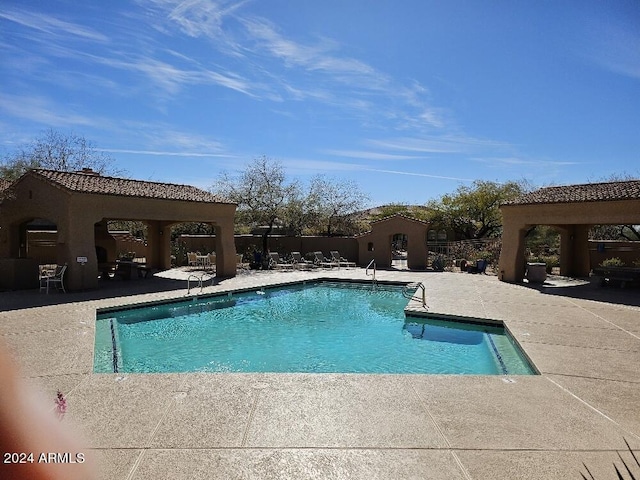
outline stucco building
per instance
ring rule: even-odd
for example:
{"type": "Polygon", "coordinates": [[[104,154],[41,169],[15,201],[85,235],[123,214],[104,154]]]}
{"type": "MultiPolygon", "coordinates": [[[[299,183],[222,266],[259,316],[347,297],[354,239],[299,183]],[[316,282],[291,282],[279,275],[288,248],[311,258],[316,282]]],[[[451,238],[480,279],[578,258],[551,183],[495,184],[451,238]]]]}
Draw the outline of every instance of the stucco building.
{"type": "Polygon", "coordinates": [[[371,223],[371,231],[357,237],[359,256],[359,265],[366,265],[374,259],[378,268],[389,268],[392,263],[392,245],[394,236],[402,236],[407,252],[407,265],[409,269],[424,270],[427,265],[427,233],[431,224],[399,214],[396,214],[371,223]]]}
{"type": "Polygon", "coordinates": [[[525,271],[525,238],[529,230],[537,225],[545,225],[552,226],[560,232],[561,238],[560,273],[564,275],[577,276],[588,276],[591,270],[588,239],[589,228],[594,225],[640,225],[640,179],[630,181],[608,182],[542,188],[501,206],[503,221],[502,249],[499,264],[499,275],[502,280],[513,282],[523,281],[525,271]]]}
{"type": "Polygon", "coordinates": [[[66,172],[38,169],[29,171],[11,185],[0,185],[4,192],[0,208],[0,263],[5,281],[12,281],[19,288],[25,288],[24,283],[30,283],[33,277],[37,283],[37,272],[28,258],[26,235],[33,223],[54,225],[56,232],[56,263],[68,265],[66,284],[70,290],[98,287],[98,256],[109,252],[107,222],[111,220],[131,220],[144,222],[147,228],[147,266],[156,269],[170,269],[170,230],[172,225],[179,223],[200,222],[212,225],[216,233],[217,272],[218,276],[233,276],[236,272],[234,237],[234,218],[236,205],[203,190],[190,186],[102,176],[88,169],[78,172],[66,172]]]}

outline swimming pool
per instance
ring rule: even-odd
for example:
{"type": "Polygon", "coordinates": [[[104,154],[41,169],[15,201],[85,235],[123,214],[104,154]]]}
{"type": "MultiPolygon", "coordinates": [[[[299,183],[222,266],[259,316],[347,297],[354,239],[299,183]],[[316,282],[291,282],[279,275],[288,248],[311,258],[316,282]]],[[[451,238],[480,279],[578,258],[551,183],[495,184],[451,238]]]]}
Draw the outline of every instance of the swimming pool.
{"type": "Polygon", "coordinates": [[[94,372],[268,372],[486,374],[535,374],[535,370],[527,361],[515,342],[502,327],[479,323],[463,323],[406,315],[403,310],[408,301],[402,295],[400,286],[343,283],[315,282],[255,291],[214,296],[117,311],[99,312],[96,322],[94,372]]]}

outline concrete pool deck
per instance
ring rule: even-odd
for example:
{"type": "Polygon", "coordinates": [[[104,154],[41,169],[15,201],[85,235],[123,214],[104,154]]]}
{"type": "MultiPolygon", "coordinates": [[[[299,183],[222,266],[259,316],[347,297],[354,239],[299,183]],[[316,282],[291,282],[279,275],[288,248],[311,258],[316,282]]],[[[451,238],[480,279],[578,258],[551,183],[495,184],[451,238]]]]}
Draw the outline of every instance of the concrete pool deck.
{"type": "MultiPolygon", "coordinates": [[[[92,374],[95,309],[186,296],[186,272],[177,272],[169,279],[114,281],[112,286],[97,291],[47,295],[36,292],[0,292],[0,335],[15,357],[24,379],[52,403],[58,389],[65,393],[69,409],[63,421],[83,431],[85,451],[96,459],[97,478],[131,480],[170,478],[175,479],[470,479],[489,480],[579,478],[585,463],[596,479],[617,479],[613,465],[622,466],[618,453],[633,463],[624,440],[640,455],[640,290],[597,287],[558,279],[537,288],[503,283],[492,276],[451,273],[377,271],[378,279],[407,282],[420,281],[426,285],[428,310],[443,314],[503,320],[542,374],[538,376],[365,375],[353,374],[92,374]]],[[[203,291],[209,293],[322,277],[367,280],[364,269],[341,269],[333,271],[256,272],[221,281],[203,291]]]]}

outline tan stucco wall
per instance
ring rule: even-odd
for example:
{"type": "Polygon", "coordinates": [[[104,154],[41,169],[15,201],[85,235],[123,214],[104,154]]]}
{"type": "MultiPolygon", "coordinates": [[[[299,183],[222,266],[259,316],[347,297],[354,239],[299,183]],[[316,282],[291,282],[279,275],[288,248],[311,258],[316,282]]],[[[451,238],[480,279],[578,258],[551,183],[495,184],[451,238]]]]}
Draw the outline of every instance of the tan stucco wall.
{"type": "Polygon", "coordinates": [[[503,217],[502,249],[498,266],[499,276],[503,281],[520,282],[524,277],[525,264],[524,253],[524,235],[529,228],[536,225],[549,225],[558,228],[561,234],[561,274],[566,275],[585,276],[589,274],[590,265],[588,237],[589,226],[601,224],[640,224],[640,199],[632,200],[589,202],[559,204],[503,205],[501,209],[503,217]]]}
{"type": "Polygon", "coordinates": [[[233,222],[236,206],[231,204],[197,202],[77,193],[70,193],[35,176],[26,175],[15,186],[15,198],[3,201],[0,212],[0,257],[25,257],[25,248],[20,246],[20,225],[37,218],[44,218],[56,224],[58,230],[56,259],[58,264],[68,263],[68,271],[66,283],[71,290],[97,287],[98,269],[95,248],[94,224],[106,220],[140,220],[148,223],[150,252],[148,260],[149,266],[162,269],[170,267],[170,224],[185,222],[205,222],[217,227],[219,238],[217,273],[221,276],[233,276],[236,272],[235,249],[233,239],[233,222]],[[77,257],[87,257],[87,265],[82,265],[77,262],[77,257]]]}

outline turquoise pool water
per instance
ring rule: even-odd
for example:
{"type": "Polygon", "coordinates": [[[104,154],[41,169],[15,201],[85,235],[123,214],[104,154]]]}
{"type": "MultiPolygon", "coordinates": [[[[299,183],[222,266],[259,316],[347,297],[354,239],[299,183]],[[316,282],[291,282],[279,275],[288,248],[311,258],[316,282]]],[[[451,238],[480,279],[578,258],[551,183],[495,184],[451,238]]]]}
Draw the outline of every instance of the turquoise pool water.
{"type": "Polygon", "coordinates": [[[94,367],[95,372],[246,372],[285,372],[479,374],[531,374],[535,373],[510,337],[499,327],[408,316],[403,311],[407,301],[396,286],[378,286],[322,282],[214,297],[99,314],[97,318],[94,367]]]}

